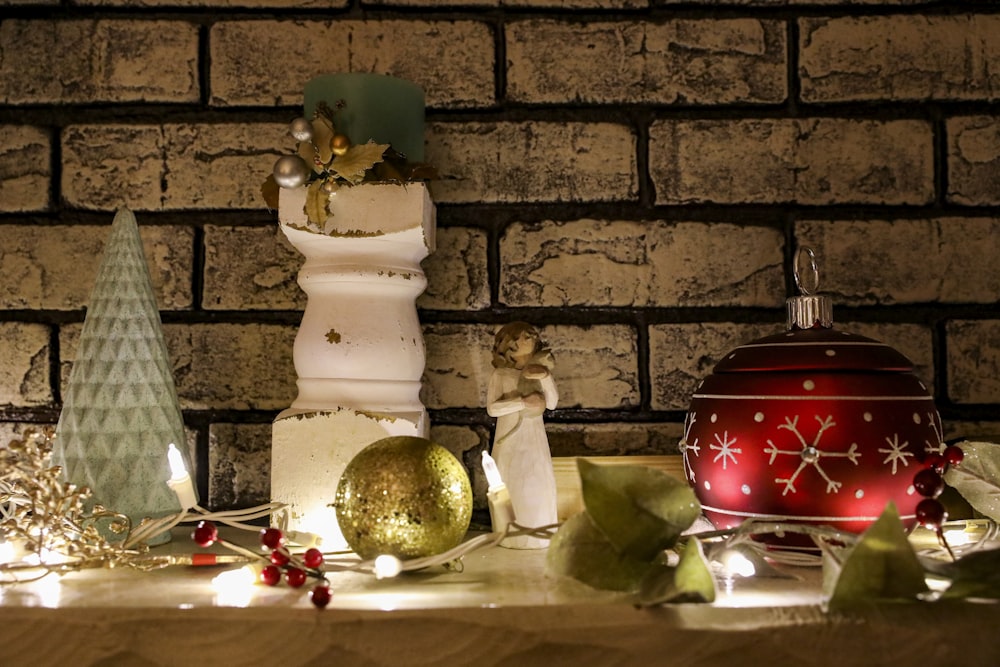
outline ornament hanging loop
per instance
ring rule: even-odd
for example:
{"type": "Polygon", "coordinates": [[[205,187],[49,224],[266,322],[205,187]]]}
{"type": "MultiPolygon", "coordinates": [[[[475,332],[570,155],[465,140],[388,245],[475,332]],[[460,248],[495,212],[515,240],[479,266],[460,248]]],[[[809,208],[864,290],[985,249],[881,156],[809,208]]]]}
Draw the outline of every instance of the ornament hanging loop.
{"type": "Polygon", "coordinates": [[[817,294],[819,286],[819,270],[816,255],[812,249],[806,246],[797,248],[793,257],[792,267],[794,280],[800,294],[786,300],[787,329],[831,328],[833,323],[831,301],[827,296],[817,294]],[[809,259],[808,272],[804,276],[800,271],[800,262],[804,253],[809,259]]]}
{"type": "Polygon", "coordinates": [[[818,262],[814,251],[809,246],[803,246],[796,249],[793,259],[793,275],[796,286],[802,295],[807,296],[812,295],[818,292],[819,284],[819,273],[818,262]],[[800,272],[800,261],[802,253],[807,255],[809,260],[809,271],[808,275],[810,285],[806,285],[805,280],[800,272]]]}

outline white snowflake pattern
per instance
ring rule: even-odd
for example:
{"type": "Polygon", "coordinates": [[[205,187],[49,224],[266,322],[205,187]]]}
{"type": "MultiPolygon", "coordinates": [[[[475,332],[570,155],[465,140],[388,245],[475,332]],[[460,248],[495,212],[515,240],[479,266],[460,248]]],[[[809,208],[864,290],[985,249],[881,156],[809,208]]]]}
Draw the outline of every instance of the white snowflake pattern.
{"type": "Polygon", "coordinates": [[[878,448],[878,452],[888,454],[882,464],[892,464],[892,474],[896,475],[898,464],[901,462],[904,466],[908,466],[909,462],[906,457],[911,457],[915,456],[912,452],[904,451],[908,446],[908,440],[900,444],[898,434],[894,434],[892,438],[885,437],[885,439],[890,448],[878,448]]]}
{"type": "Polygon", "coordinates": [[[925,440],[925,447],[924,449],[926,453],[936,453],[943,454],[948,445],[943,440],[943,435],[933,412],[927,412],[929,426],[933,431],[935,437],[933,441],[929,440],[925,440]]]}
{"type": "Polygon", "coordinates": [[[731,447],[738,441],[735,437],[730,440],[728,435],[728,431],[724,431],[721,439],[718,433],[714,434],[715,439],[718,444],[710,444],[710,448],[719,452],[713,459],[713,463],[718,462],[721,458],[724,471],[727,466],[727,459],[731,457],[733,464],[737,463],[735,455],[742,453],[741,448],[737,448],[731,447]]]}
{"type": "Polygon", "coordinates": [[[683,460],[687,475],[692,482],[696,482],[696,476],[689,459],[689,452],[696,456],[700,455],[700,447],[697,436],[693,442],[689,441],[690,432],[696,421],[696,412],[690,412],[687,417],[684,430],[684,434],[679,444],[679,447],[683,456],[683,460]]]}
{"type": "Polygon", "coordinates": [[[794,418],[785,417],[785,423],[778,426],[778,428],[787,430],[794,434],[801,445],[801,449],[795,450],[781,450],[768,438],[765,451],[771,455],[769,465],[773,464],[778,454],[800,456],[801,462],[790,478],[775,478],[775,483],[785,485],[782,495],[796,492],[795,483],[800,473],[809,465],[813,465],[818,473],[826,482],[826,493],[838,492],[843,483],[834,480],[829,477],[820,464],[823,457],[833,457],[846,458],[856,466],[861,455],[857,450],[857,443],[852,443],[847,452],[829,452],[820,450],[818,446],[825,431],[836,425],[831,415],[823,419],[818,415],[814,415],[819,427],[812,443],[808,443],[798,428],[799,416],[795,414],[794,418]]]}

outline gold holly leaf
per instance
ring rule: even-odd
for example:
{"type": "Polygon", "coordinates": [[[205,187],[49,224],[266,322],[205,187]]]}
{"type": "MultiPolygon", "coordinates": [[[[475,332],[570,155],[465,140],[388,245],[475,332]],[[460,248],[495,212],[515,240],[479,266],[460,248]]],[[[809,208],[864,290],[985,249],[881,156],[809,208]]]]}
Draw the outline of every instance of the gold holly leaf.
{"type": "Polygon", "coordinates": [[[261,187],[261,191],[265,204],[269,210],[277,210],[279,203],[279,194],[280,188],[274,178],[272,173],[265,180],[261,187]]]}
{"type": "Polygon", "coordinates": [[[332,140],[336,133],[331,120],[325,116],[318,115],[312,120],[313,135],[311,140],[299,143],[299,154],[318,172],[322,171],[322,165],[328,164],[333,157],[332,140]],[[321,164],[317,164],[317,158],[321,164]]]}
{"type": "Polygon", "coordinates": [[[323,190],[323,180],[315,180],[308,187],[304,210],[310,223],[319,225],[321,229],[329,215],[329,194],[323,190]]]}
{"type": "Polygon", "coordinates": [[[334,172],[337,176],[346,180],[352,184],[358,184],[363,180],[367,171],[383,160],[383,153],[389,148],[388,144],[378,144],[370,141],[365,144],[352,146],[342,155],[335,158],[330,166],[330,170],[334,172]]]}

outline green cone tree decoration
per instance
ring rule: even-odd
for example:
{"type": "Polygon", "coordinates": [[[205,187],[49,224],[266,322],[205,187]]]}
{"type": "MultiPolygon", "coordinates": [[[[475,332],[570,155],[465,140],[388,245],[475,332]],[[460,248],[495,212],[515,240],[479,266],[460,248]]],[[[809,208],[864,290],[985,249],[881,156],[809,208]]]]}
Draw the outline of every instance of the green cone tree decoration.
{"type": "Polygon", "coordinates": [[[123,207],[117,212],[91,297],[57,428],[53,457],[70,483],[91,487],[94,502],[108,509],[129,516],[134,527],[145,518],[156,518],[181,510],[177,499],[165,481],[171,476],[166,449],[174,442],[183,453],[186,449],[183,422],[148,268],[134,213],[123,207]]]}

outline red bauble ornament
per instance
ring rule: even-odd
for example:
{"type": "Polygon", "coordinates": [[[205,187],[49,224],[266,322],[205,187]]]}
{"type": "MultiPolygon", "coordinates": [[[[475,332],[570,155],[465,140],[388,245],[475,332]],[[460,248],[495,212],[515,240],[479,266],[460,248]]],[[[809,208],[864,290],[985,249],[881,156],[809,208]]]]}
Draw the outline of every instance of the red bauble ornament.
{"type": "MultiPolygon", "coordinates": [[[[922,499],[913,486],[914,474],[928,456],[944,452],[940,419],[928,390],[912,372],[914,366],[903,354],[875,340],[833,329],[830,301],[802,288],[797,269],[795,278],[804,295],[788,299],[788,330],[738,347],[725,357],[695,391],[686,420],[682,447],[686,475],[710,520],[719,528],[732,528],[749,518],[827,525],[850,532],[862,532],[893,501],[906,524],[914,524],[916,504],[922,499]]],[[[818,284],[818,272],[812,251],[804,248],[811,260],[813,290],[818,284]]],[[[805,545],[806,541],[789,537],[782,543],[805,545]]]]}

